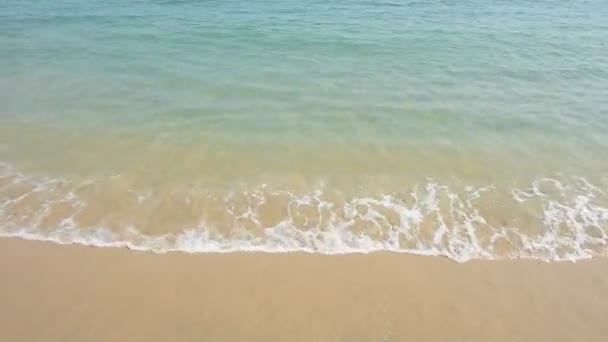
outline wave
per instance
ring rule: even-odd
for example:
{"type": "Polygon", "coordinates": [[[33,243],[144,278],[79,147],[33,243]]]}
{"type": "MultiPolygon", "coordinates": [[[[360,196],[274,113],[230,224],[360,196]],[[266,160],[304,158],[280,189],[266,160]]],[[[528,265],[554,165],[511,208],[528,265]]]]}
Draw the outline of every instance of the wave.
{"type": "Polygon", "coordinates": [[[297,252],[331,254],[393,252],[446,257],[456,261],[528,258],[548,261],[585,259],[605,255],[608,241],[608,195],[605,185],[595,185],[580,177],[539,179],[522,188],[443,185],[430,181],[407,191],[348,197],[321,186],[306,193],[298,193],[263,185],[243,189],[219,190],[200,188],[195,190],[175,189],[167,193],[144,189],[135,190],[120,176],[83,180],[58,179],[25,175],[7,164],[0,164],[0,236],[99,247],[117,247],[157,253],[181,252],[194,253],[264,252],[271,253],[297,252]]]}

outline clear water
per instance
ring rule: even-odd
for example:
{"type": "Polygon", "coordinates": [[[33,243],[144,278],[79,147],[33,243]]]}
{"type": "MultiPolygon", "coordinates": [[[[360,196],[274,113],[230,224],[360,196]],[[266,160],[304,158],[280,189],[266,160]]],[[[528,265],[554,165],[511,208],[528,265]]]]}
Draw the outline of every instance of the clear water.
{"type": "Polygon", "coordinates": [[[122,245],[151,250],[226,251],[254,250],[338,253],[388,250],[448,256],[457,260],[504,257],[577,258],[604,254],[608,230],[608,1],[438,1],[120,1],[98,0],[19,1],[7,0],[0,2],[0,159],[3,163],[0,190],[0,231],[6,235],[99,245],[122,245]]]}

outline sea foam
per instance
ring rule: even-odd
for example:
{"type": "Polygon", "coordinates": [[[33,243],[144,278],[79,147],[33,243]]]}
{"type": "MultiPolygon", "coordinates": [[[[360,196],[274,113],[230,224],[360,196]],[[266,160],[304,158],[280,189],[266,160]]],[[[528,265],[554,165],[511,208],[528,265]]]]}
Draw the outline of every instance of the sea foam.
{"type": "Polygon", "coordinates": [[[172,193],[170,199],[172,208],[179,212],[184,208],[194,210],[195,221],[177,225],[178,220],[167,224],[164,230],[151,232],[146,218],[158,210],[159,203],[169,200],[151,190],[125,189],[121,196],[130,196],[133,200],[133,217],[123,214],[122,221],[112,220],[112,209],[88,223],[82,217],[89,207],[101,201],[96,194],[99,188],[108,187],[121,176],[79,181],[30,176],[19,172],[4,163],[0,176],[0,236],[99,247],[118,247],[158,253],[180,252],[193,253],[265,252],[270,253],[302,252],[327,254],[368,253],[382,251],[446,257],[459,262],[475,259],[500,259],[529,258],[545,260],[577,260],[605,255],[608,238],[608,201],[605,185],[595,185],[580,177],[565,179],[545,178],[534,181],[525,188],[499,189],[495,186],[465,186],[458,189],[432,181],[403,193],[376,194],[372,196],[337,199],[329,194],[330,190],[321,187],[304,194],[263,185],[252,188],[220,192],[206,191],[172,193]],[[268,207],[281,214],[274,221],[268,219],[268,207]],[[209,206],[221,214],[209,215],[209,206]]]}

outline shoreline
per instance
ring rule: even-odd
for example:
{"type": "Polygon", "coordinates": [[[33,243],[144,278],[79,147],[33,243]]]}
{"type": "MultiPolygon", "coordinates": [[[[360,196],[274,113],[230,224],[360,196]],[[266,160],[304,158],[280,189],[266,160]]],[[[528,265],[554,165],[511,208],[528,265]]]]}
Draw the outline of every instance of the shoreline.
{"type": "Polygon", "coordinates": [[[11,341],[55,341],[76,340],[99,341],[215,341],[238,340],[284,341],[599,341],[608,336],[608,328],[602,319],[608,315],[608,276],[605,272],[608,258],[575,262],[546,262],[531,260],[470,261],[460,264],[444,258],[387,253],[328,255],[298,253],[278,254],[256,253],[200,254],[173,253],[161,255],[116,248],[95,248],[73,245],[62,245],[11,238],[0,238],[0,339],[11,341]]]}

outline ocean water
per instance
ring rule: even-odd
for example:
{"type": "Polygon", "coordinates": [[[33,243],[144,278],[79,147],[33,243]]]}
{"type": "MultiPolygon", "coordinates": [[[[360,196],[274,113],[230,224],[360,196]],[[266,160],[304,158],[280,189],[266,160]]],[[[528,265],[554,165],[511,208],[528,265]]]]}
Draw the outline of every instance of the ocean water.
{"type": "Polygon", "coordinates": [[[601,0],[570,1],[389,1],[235,0],[219,1],[5,0],[0,3],[0,235],[97,246],[119,246],[157,252],[263,252],[362,253],[386,251],[442,256],[456,260],[522,258],[554,260],[601,257],[608,249],[608,2],[601,0]]]}

